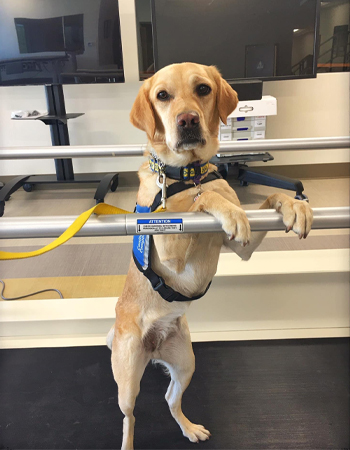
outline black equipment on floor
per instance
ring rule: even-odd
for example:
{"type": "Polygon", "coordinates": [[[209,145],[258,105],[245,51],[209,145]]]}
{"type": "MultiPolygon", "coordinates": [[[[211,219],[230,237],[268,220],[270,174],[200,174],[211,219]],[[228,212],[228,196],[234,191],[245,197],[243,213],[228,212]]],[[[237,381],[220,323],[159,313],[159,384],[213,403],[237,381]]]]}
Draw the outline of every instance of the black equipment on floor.
{"type": "MultiPolygon", "coordinates": [[[[102,203],[110,187],[113,193],[118,187],[118,173],[111,173],[103,175],[99,174],[74,174],[72,159],[55,159],[56,175],[45,175],[19,176],[14,178],[1,188],[0,184],[0,218],[4,213],[5,203],[15,191],[22,187],[26,192],[31,192],[35,184],[53,184],[57,183],[61,184],[82,183],[99,183],[94,196],[96,203],[102,203]]],[[[45,85],[48,115],[40,116],[35,120],[40,120],[46,125],[50,125],[51,141],[53,146],[70,146],[68,127],[67,123],[69,119],[73,119],[83,115],[85,113],[66,113],[63,89],[62,84],[45,85]]],[[[14,120],[34,120],[30,118],[19,118],[14,120]]]]}
{"type": "MultiPolygon", "coordinates": [[[[202,342],[193,344],[196,361],[196,371],[183,399],[183,412],[191,421],[204,425],[212,434],[209,441],[199,443],[198,448],[222,450],[229,449],[349,449],[349,338],[260,341],[202,342]]],[[[1,370],[0,375],[0,449],[120,449],[123,417],[118,405],[118,390],[112,374],[110,350],[105,346],[19,349],[0,349],[1,370]]],[[[161,368],[149,364],[141,381],[141,390],[136,402],[135,449],[194,449],[194,444],[184,437],[179,427],[171,415],[164,396],[170,381],[161,368]]]]}
{"type": "Polygon", "coordinates": [[[268,172],[257,169],[251,168],[246,165],[247,162],[260,161],[265,162],[273,160],[274,158],[269,152],[257,152],[253,153],[247,153],[219,154],[210,160],[212,163],[218,166],[218,171],[225,179],[228,174],[229,168],[234,177],[240,181],[241,186],[248,186],[249,183],[258,184],[294,191],[295,193],[295,198],[299,200],[308,200],[307,196],[303,193],[304,189],[302,182],[299,180],[268,172]]]}

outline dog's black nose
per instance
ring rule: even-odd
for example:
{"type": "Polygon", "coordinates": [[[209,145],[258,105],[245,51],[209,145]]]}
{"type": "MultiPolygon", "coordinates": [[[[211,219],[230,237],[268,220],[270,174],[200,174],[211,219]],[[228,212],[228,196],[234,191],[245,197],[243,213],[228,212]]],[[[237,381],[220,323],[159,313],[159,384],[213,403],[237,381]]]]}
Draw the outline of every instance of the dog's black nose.
{"type": "Polygon", "coordinates": [[[177,118],[177,126],[183,129],[193,129],[199,126],[199,116],[197,113],[193,112],[186,112],[188,113],[183,113],[178,115],[177,118]]]}

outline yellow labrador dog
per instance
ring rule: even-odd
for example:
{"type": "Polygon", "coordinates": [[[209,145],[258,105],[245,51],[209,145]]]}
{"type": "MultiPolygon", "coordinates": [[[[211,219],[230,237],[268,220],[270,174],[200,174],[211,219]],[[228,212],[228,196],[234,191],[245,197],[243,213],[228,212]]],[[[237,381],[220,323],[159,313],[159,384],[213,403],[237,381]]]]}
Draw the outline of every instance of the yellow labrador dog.
{"type": "MultiPolygon", "coordinates": [[[[133,449],[133,440],[135,419],[133,413],[136,398],[140,389],[140,380],[149,361],[154,360],[165,366],[172,379],[165,397],[172,415],[179,425],[184,436],[192,442],[204,441],[210,437],[210,433],[204,426],[192,423],[184,414],[181,407],[182,395],[189,384],[195,368],[195,360],[185,313],[192,300],[201,296],[207,289],[216,272],[221,246],[226,244],[243,259],[247,261],[261,242],[266,233],[251,233],[249,223],[236,194],[226,181],[215,175],[215,167],[206,163],[219,151],[218,131],[220,118],[225,124],[229,114],[235,109],[238,101],[237,94],[220,75],[216,68],[192,63],[182,63],[166,67],[144,82],[134,103],[130,117],[132,124],[147,133],[150,161],[144,163],[139,171],[140,185],[137,200],[140,212],[154,204],[155,199],[166,183],[168,192],[178,183],[183,188],[167,199],[165,208],[170,212],[204,211],[214,216],[222,225],[223,233],[155,235],[148,244],[151,256],[147,262],[156,278],[150,278],[135,256],[131,262],[124,290],[116,306],[116,321],[107,338],[107,342],[112,351],[112,369],[118,388],[118,399],[120,408],[124,415],[122,450],[133,449]]],[[[261,209],[273,208],[282,213],[286,231],[292,230],[301,238],[307,238],[312,222],[312,211],[307,203],[282,194],[268,196],[261,209]]],[[[139,240],[137,245],[147,246],[144,241],[139,240]]]]}

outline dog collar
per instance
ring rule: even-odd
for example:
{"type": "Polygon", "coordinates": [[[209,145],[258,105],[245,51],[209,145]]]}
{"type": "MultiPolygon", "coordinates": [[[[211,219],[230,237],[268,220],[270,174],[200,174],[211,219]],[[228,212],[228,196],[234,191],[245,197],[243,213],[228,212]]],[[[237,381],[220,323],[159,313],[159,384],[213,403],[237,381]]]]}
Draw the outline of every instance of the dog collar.
{"type": "Polygon", "coordinates": [[[180,167],[168,166],[164,164],[157,158],[154,156],[149,159],[149,165],[151,170],[156,173],[163,173],[169,178],[181,181],[186,181],[193,180],[198,185],[202,176],[208,173],[209,167],[209,162],[201,163],[199,160],[184,167],[180,167]]]}

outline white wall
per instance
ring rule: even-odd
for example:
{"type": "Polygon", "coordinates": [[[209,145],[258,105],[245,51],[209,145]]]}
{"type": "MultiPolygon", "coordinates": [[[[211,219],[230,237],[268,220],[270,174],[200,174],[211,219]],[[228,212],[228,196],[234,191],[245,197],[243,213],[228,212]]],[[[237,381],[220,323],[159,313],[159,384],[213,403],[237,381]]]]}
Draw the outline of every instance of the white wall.
{"type": "Polygon", "coordinates": [[[349,100],[350,74],[345,72],[318,74],[316,79],[293,80],[265,82],[263,91],[264,95],[271,95],[277,98],[277,116],[269,116],[267,126],[267,138],[319,137],[349,135],[350,130],[349,119],[349,100]]]}
{"type": "MultiPolygon", "coordinates": [[[[126,83],[115,85],[73,85],[64,87],[67,112],[85,112],[85,115],[69,123],[71,145],[128,144],[145,143],[145,135],[129,123],[129,112],[141,84],[139,77],[134,2],[131,0],[119,0],[120,9],[121,31],[123,43],[124,66],[126,83]]],[[[278,101],[278,116],[269,117],[267,123],[267,138],[281,138],[349,135],[349,73],[334,73],[332,74],[320,74],[316,79],[268,82],[264,83],[264,95],[274,95],[278,101]]],[[[50,133],[48,128],[40,122],[18,122],[10,120],[10,112],[16,110],[37,109],[45,110],[44,87],[12,87],[0,88],[0,147],[33,146],[50,146],[50,133]]],[[[275,160],[272,164],[299,164],[349,161],[348,150],[321,151],[274,152],[275,160]]],[[[142,158],[135,158],[74,160],[75,172],[92,172],[118,170],[137,170],[142,158]]],[[[52,161],[41,160],[39,161],[3,161],[0,166],[0,175],[10,175],[44,173],[54,173],[54,165],[52,161]]]]}

